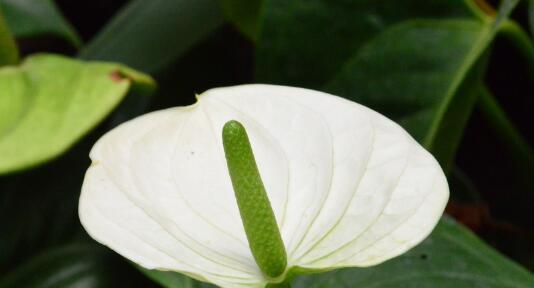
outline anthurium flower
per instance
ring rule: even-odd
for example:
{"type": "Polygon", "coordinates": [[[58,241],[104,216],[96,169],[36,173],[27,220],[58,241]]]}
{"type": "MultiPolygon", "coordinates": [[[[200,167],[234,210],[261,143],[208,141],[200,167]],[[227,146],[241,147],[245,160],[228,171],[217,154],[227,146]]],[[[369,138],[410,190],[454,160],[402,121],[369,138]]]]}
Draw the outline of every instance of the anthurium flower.
{"type": "Polygon", "coordinates": [[[344,267],[362,267],[375,265],[406,252],[425,238],[437,224],[449,196],[446,179],[437,161],[398,125],[375,111],[333,95],[305,89],[266,85],[247,85],[213,89],[201,94],[194,105],[153,112],[125,123],[103,136],[92,149],[90,156],[93,162],[85,177],[79,207],[80,218],[84,227],[93,238],[145,268],[174,271],[223,287],[261,287],[282,282],[290,275],[305,271],[321,271],[344,267]],[[281,259],[274,269],[280,271],[270,276],[265,267],[281,259]],[[261,259],[270,255],[270,251],[277,256],[263,264],[261,259]],[[257,196],[247,199],[247,190],[254,190],[257,196]],[[261,181],[248,181],[248,170],[252,178],[261,176],[261,181]]]}

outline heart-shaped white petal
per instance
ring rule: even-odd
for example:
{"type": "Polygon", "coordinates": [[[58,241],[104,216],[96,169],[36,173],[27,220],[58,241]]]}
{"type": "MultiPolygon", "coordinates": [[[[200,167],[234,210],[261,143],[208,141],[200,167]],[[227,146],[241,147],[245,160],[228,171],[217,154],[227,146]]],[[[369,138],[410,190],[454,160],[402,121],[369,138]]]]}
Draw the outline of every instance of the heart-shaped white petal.
{"type": "Polygon", "coordinates": [[[264,287],[268,281],[259,270],[249,249],[226,165],[221,135],[223,125],[230,120],[237,120],[246,127],[259,169],[284,241],[288,257],[288,268],[329,269],[340,267],[374,265],[403,253],[424,239],[432,230],[442,213],[448,197],[447,180],[435,159],[394,122],[365,107],[329,94],[298,88],[267,85],[247,85],[209,90],[201,95],[197,103],[188,107],[173,108],[148,114],[123,124],[100,139],[91,152],[92,165],[87,172],[82,191],[79,210],[82,223],[91,236],[129,259],[146,268],[177,271],[222,287],[264,287]]]}

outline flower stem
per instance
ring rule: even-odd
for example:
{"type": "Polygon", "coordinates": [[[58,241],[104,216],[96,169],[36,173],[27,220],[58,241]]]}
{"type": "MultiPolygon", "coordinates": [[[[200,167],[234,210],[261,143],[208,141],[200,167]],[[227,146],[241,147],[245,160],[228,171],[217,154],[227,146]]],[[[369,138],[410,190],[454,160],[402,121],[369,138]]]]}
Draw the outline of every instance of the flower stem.
{"type": "Polygon", "coordinates": [[[14,39],[5,22],[2,12],[0,10],[0,66],[13,65],[18,63],[19,59],[19,55],[17,46],[14,39]]]}
{"type": "Polygon", "coordinates": [[[285,271],[287,264],[287,258],[284,244],[273,211],[260,175],[246,131],[242,124],[232,119],[224,125],[222,134],[224,150],[228,168],[243,224],[252,254],[261,271],[270,278],[280,277],[285,271]]]}

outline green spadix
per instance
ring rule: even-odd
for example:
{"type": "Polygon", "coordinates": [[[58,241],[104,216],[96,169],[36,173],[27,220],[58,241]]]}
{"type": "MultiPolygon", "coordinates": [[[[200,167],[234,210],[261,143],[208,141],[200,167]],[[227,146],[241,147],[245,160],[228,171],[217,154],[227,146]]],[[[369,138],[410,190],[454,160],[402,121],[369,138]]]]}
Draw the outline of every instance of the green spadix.
{"type": "Polygon", "coordinates": [[[283,241],[269,200],[261,178],[245,128],[237,121],[233,120],[224,124],[222,135],[224,148],[228,169],[242,220],[252,254],[257,264],[263,273],[269,277],[274,278],[283,274],[287,265],[287,257],[283,241]]]}

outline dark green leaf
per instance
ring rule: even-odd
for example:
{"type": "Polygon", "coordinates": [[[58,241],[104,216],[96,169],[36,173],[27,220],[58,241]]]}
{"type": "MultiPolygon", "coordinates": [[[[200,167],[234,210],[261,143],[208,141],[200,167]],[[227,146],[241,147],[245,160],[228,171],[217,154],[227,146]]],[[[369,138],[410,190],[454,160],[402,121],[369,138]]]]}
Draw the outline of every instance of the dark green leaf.
{"type": "Polygon", "coordinates": [[[256,74],[258,81],[279,84],[286,84],[311,88],[320,88],[339,72],[356,53],[378,34],[398,22],[415,18],[427,18],[446,19],[462,17],[469,17],[471,13],[461,0],[438,0],[431,1],[421,0],[396,1],[392,0],[369,1],[363,0],[327,0],[305,1],[266,0],[263,7],[261,29],[256,60],[257,64],[256,74]]]}
{"type": "Polygon", "coordinates": [[[100,247],[88,246],[71,246],[62,248],[51,250],[33,259],[24,265],[0,279],[0,288],[66,288],[85,287],[89,288],[136,287],[147,287],[147,283],[125,262],[100,247]]]}
{"type": "Polygon", "coordinates": [[[149,278],[163,287],[168,288],[215,288],[216,286],[209,284],[197,281],[182,274],[171,272],[145,269],[141,267],[137,266],[139,270],[143,273],[149,278]]]}
{"type": "Polygon", "coordinates": [[[484,61],[480,59],[517,1],[504,1],[502,9],[495,19],[485,20],[476,18],[468,9],[478,9],[461,1],[430,1],[414,0],[397,4],[390,1],[296,1],[284,4],[279,1],[270,0],[267,5],[258,57],[258,76],[261,81],[291,84],[314,88],[319,88],[366,105],[390,117],[401,124],[419,141],[436,156],[445,169],[449,167],[476,99],[476,89],[484,73],[484,61]],[[283,26],[289,29],[276,29],[283,26]],[[480,67],[473,69],[478,62],[480,67]]]}
{"type": "Polygon", "coordinates": [[[331,91],[376,109],[394,119],[411,132],[416,139],[423,141],[438,107],[443,100],[443,95],[449,92],[451,83],[457,79],[457,71],[463,68],[465,58],[474,47],[474,40],[484,28],[480,22],[467,20],[412,20],[395,25],[382,33],[362,47],[354,57],[348,61],[345,67],[327,86],[327,90],[331,91]]]}
{"type": "Polygon", "coordinates": [[[106,63],[86,63],[59,56],[43,54],[27,58],[25,62],[16,67],[5,67],[0,70],[0,90],[2,94],[0,98],[0,150],[0,174],[28,168],[50,160],[64,152],[112,111],[133,85],[141,89],[150,89],[154,84],[151,78],[121,65],[106,63]]]}
{"type": "Polygon", "coordinates": [[[534,276],[529,272],[501,255],[485,244],[465,228],[445,216],[428,239],[411,251],[399,257],[374,267],[345,269],[326,273],[297,278],[292,287],[297,288],[344,288],[355,287],[378,288],[395,288],[399,287],[408,288],[425,288],[474,287],[497,288],[523,288],[534,287],[534,276]]]}
{"type": "Polygon", "coordinates": [[[0,10],[0,66],[10,65],[14,65],[18,63],[19,59],[19,51],[12,33],[6,23],[1,9],[0,10]]]}
{"type": "Polygon", "coordinates": [[[222,24],[222,17],[217,0],[153,0],[149,1],[135,0],[130,3],[115,16],[112,20],[80,53],[80,58],[95,60],[105,60],[123,63],[132,67],[148,73],[156,72],[173,62],[190,48],[210,34],[222,24]]]}
{"type": "MultiPolygon", "coordinates": [[[[365,268],[348,268],[325,273],[296,277],[292,284],[293,288],[350,288],[355,287],[378,288],[426,288],[473,287],[496,288],[528,288],[534,286],[534,276],[528,271],[503,256],[481,241],[468,230],[445,215],[430,236],[418,246],[407,253],[379,265],[365,268]]],[[[145,274],[166,288],[205,287],[211,287],[177,273],[141,269],[145,274]]]]}
{"type": "Polygon", "coordinates": [[[327,86],[327,90],[366,105],[387,115],[403,126],[418,140],[432,150],[443,166],[448,167],[453,156],[465,125],[476,98],[476,92],[472,91],[481,80],[483,73],[483,63],[469,74],[471,66],[470,58],[477,44],[473,39],[477,39],[485,27],[477,20],[414,20],[400,23],[388,29],[362,47],[346,66],[327,86]],[[462,90],[456,87],[458,80],[465,84],[462,90]],[[436,135],[441,133],[443,141],[435,141],[436,135]],[[471,81],[463,82],[469,76],[471,81]],[[435,121],[437,117],[441,117],[439,121],[435,121]]]}
{"type": "Polygon", "coordinates": [[[259,30],[259,21],[260,11],[262,6],[263,0],[220,0],[225,17],[230,21],[245,35],[252,40],[256,40],[258,36],[259,30]]]}
{"type": "Polygon", "coordinates": [[[36,169],[9,175],[1,175],[0,181],[0,275],[14,268],[36,254],[50,247],[61,245],[80,238],[85,235],[78,219],[78,199],[85,171],[90,164],[88,153],[100,132],[92,134],[76,145],[58,159],[36,169]]]}
{"type": "MultiPolygon", "coordinates": [[[[479,94],[479,87],[485,74],[487,57],[483,57],[478,60],[467,74],[461,84],[457,89],[455,96],[451,99],[434,136],[425,140],[431,139],[425,145],[433,154],[435,158],[439,160],[443,169],[448,172],[453,168],[456,152],[460,144],[466,126],[470,118],[479,94]]],[[[413,123],[413,129],[419,129],[425,125],[421,123],[418,124],[413,123]]],[[[423,141],[421,138],[417,140],[423,141]]],[[[427,133],[426,137],[430,136],[427,133]]],[[[434,119],[427,119],[430,121],[434,119]]]]}
{"type": "Polygon", "coordinates": [[[52,0],[0,0],[0,6],[5,16],[8,25],[16,37],[25,38],[43,35],[54,35],[63,38],[71,43],[75,46],[80,46],[81,40],[75,31],[65,18],[61,14],[52,0]]]}
{"type": "MultiPolygon", "coordinates": [[[[168,69],[193,47],[206,39],[219,27],[223,24],[223,17],[217,0],[157,0],[151,1],[133,0],[117,13],[112,19],[84,49],[80,52],[79,57],[83,59],[100,60],[119,62],[156,76],[162,76],[162,71],[166,71],[163,77],[171,79],[171,87],[179,87],[185,84],[178,81],[184,78],[181,74],[189,75],[191,71],[196,71],[197,67],[191,67],[191,65],[201,65],[197,62],[180,68],[179,74],[175,71],[167,72],[168,69]]],[[[145,112],[151,102],[151,98],[133,95],[127,97],[112,118],[115,125],[145,112]]],[[[172,92],[168,93],[164,86],[157,97],[161,99],[162,93],[175,97],[180,94],[172,92]]],[[[158,83],[164,82],[158,79],[158,83]]]]}
{"type": "Polygon", "coordinates": [[[328,85],[328,90],[371,107],[391,117],[402,125],[419,141],[436,156],[445,169],[449,168],[452,161],[463,130],[476,100],[476,90],[481,80],[485,69],[481,57],[489,46],[500,26],[518,1],[505,1],[500,13],[494,21],[486,22],[478,20],[420,20],[406,21],[389,28],[364,45],[328,85]],[[478,61],[480,67],[473,69],[478,61]]]}

